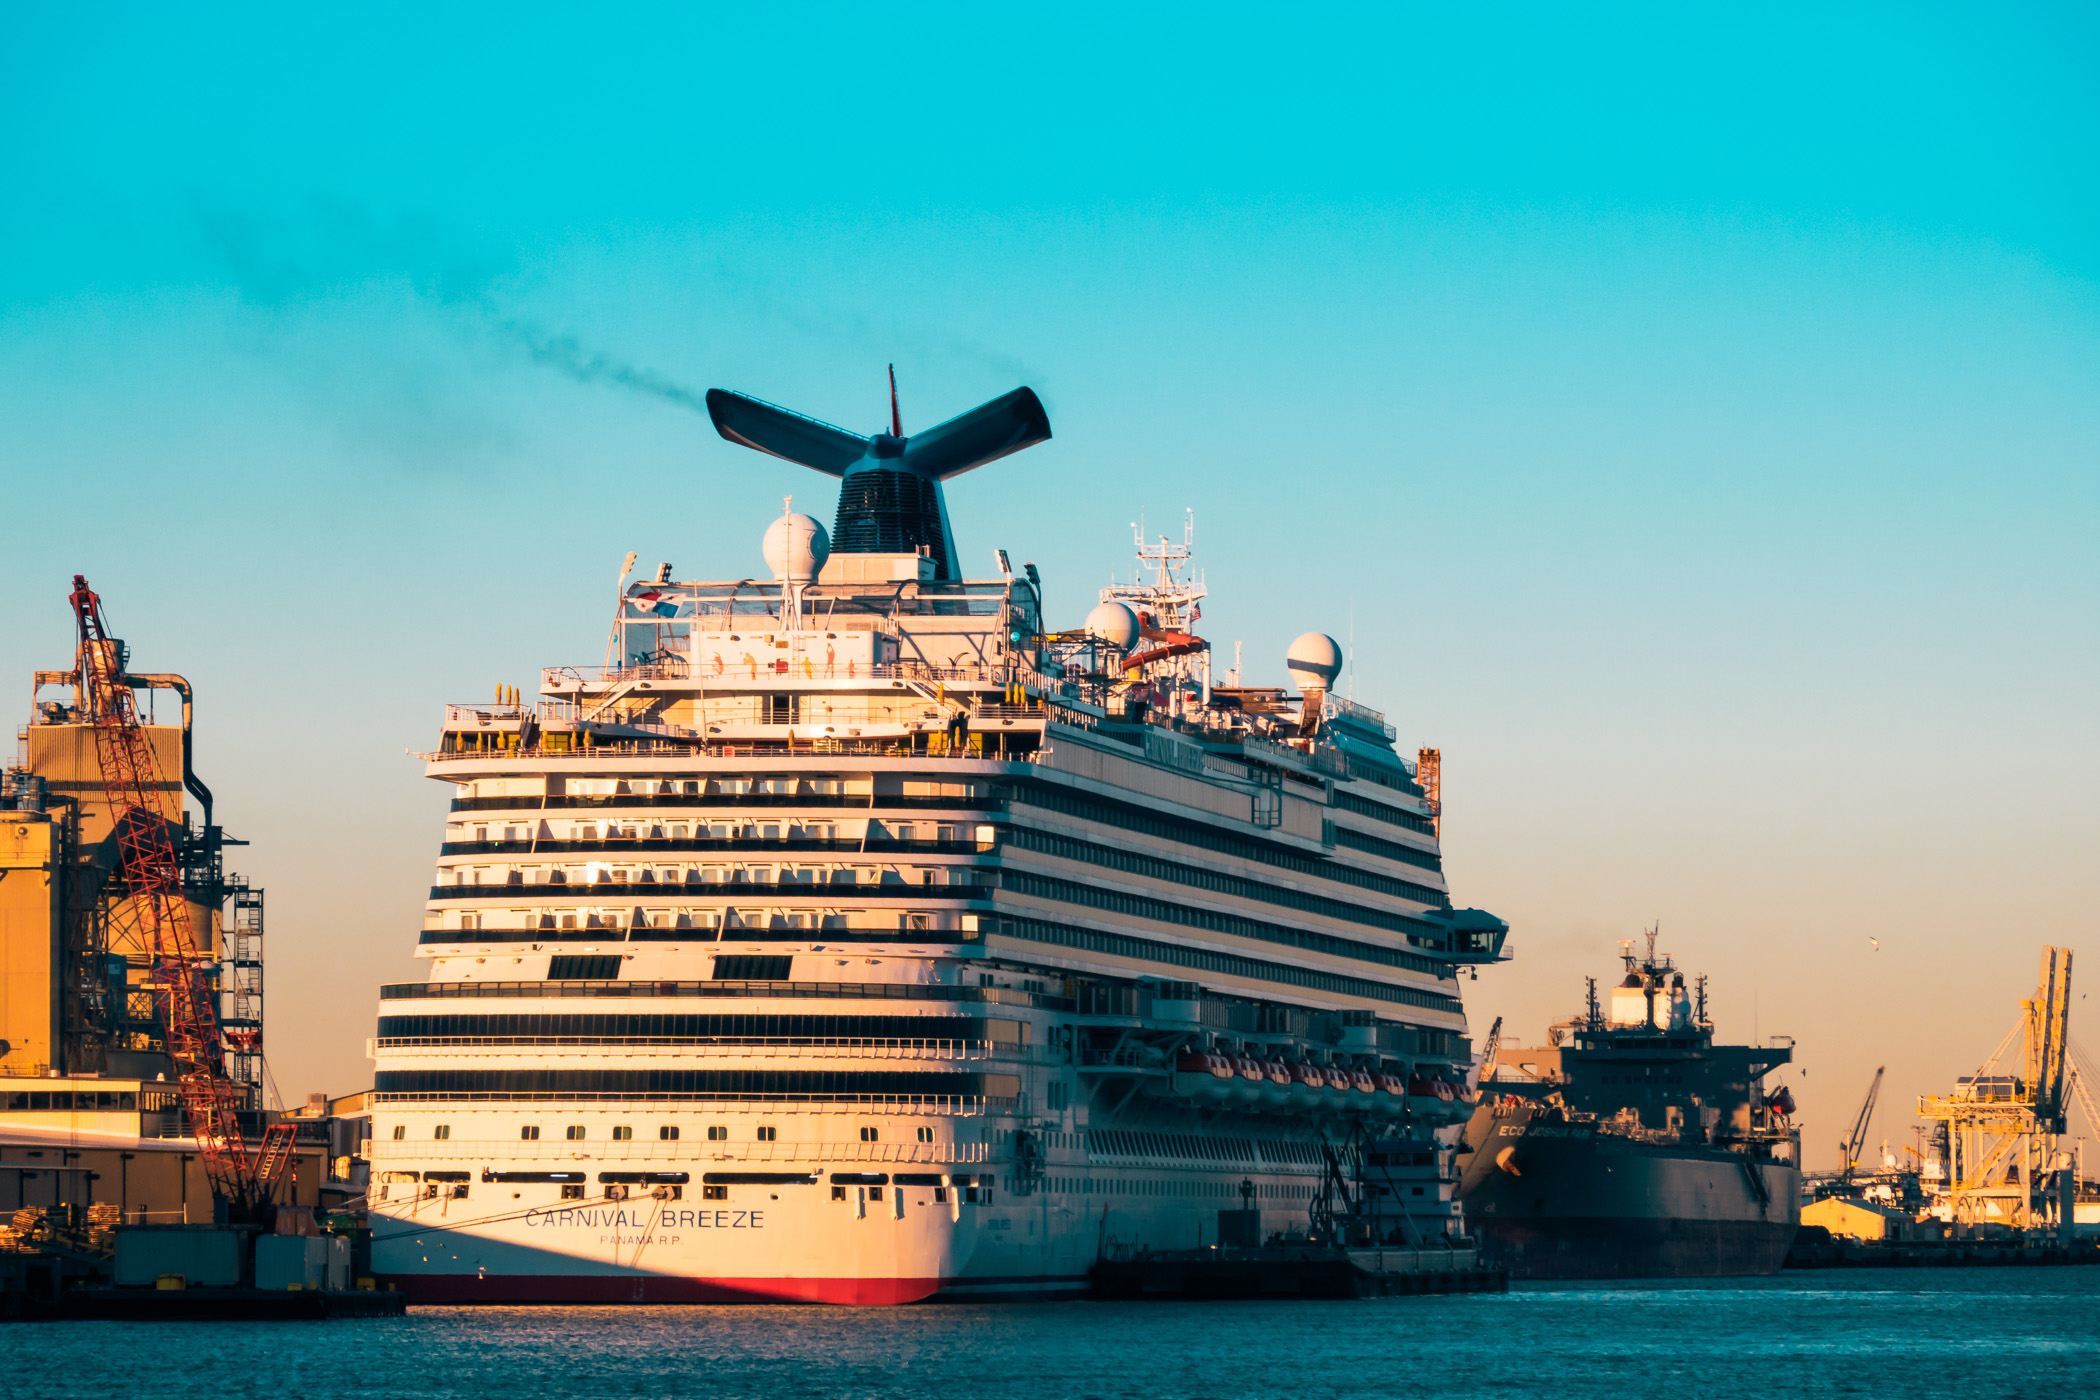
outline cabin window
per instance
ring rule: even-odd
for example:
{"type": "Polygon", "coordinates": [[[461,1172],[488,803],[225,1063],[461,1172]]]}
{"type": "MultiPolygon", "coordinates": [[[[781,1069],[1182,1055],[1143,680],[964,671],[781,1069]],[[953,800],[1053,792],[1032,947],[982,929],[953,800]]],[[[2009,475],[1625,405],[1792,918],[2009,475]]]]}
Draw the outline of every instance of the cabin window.
{"type": "Polygon", "coordinates": [[[631,1140],[633,1136],[633,1128],[628,1125],[615,1125],[612,1130],[612,1138],[616,1141],[624,1141],[631,1140]]]}
{"type": "Polygon", "coordinates": [[[392,1130],[392,1139],[398,1141],[405,1139],[405,1125],[395,1125],[392,1130]]]}
{"type": "Polygon", "coordinates": [[[672,1125],[665,1125],[660,1127],[659,1138],[664,1141],[677,1141],[681,1135],[679,1127],[672,1125]]]}
{"type": "Polygon", "coordinates": [[[536,1125],[527,1125],[520,1128],[520,1139],[526,1141],[537,1141],[540,1136],[540,1128],[536,1125]]]}
{"type": "Polygon", "coordinates": [[[727,1200],[727,1187],[723,1185],[702,1185],[702,1198],[708,1200],[727,1200]]]}
{"type": "Polygon", "coordinates": [[[728,1133],[726,1126],[720,1125],[710,1125],[707,1130],[707,1140],[712,1141],[727,1141],[728,1133]]]}
{"type": "Polygon", "coordinates": [[[566,1136],[567,1140],[575,1141],[584,1140],[586,1136],[586,1130],[584,1125],[569,1125],[566,1129],[566,1136]]]}
{"type": "Polygon", "coordinates": [[[879,1140],[879,1129],[871,1126],[863,1126],[860,1130],[860,1140],[864,1142],[875,1142],[879,1140]]]}
{"type": "Polygon", "coordinates": [[[928,1143],[934,1141],[934,1130],[929,1126],[922,1126],[917,1129],[917,1141],[928,1143]]]}
{"type": "Polygon", "coordinates": [[[449,1140],[450,1128],[448,1124],[440,1124],[435,1126],[433,1134],[435,1140],[449,1140]]]}
{"type": "Polygon", "coordinates": [[[756,1130],[756,1140],[764,1142],[772,1142],[777,1140],[777,1127],[769,1125],[761,1125],[756,1130]]]}
{"type": "Polygon", "coordinates": [[[560,1188],[560,1199],[569,1200],[581,1200],[584,1195],[584,1188],[582,1184],[562,1184],[560,1188]]]}

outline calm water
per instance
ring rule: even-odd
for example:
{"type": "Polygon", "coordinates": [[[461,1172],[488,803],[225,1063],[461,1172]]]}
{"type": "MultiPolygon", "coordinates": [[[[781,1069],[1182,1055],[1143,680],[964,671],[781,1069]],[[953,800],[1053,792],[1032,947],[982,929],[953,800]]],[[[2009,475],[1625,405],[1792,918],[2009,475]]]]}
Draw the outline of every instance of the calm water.
{"type": "Polygon", "coordinates": [[[454,1397],[765,1397],[925,1397],[929,1400],[1160,1397],[1551,1396],[1558,1400],[1646,1395],[2034,1397],[2100,1394],[2100,1268],[1798,1274],[1748,1283],[1523,1289],[1505,1296],[1275,1304],[1058,1305],[850,1310],[830,1308],[535,1308],[415,1311],[405,1320],[295,1324],[42,1324],[0,1328],[0,1395],[98,1400],[110,1397],[454,1397]]]}

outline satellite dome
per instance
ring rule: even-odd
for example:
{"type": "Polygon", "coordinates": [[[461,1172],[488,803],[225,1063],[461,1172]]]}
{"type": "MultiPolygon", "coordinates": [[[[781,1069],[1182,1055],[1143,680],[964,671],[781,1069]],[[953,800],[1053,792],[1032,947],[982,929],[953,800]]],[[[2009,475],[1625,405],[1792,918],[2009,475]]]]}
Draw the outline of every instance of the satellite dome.
{"type": "Polygon", "coordinates": [[[1128,651],[1139,638],[1140,625],[1137,615],[1129,606],[1119,602],[1107,601],[1099,604],[1089,613],[1085,621],[1085,628],[1088,633],[1120,650],[1128,651]]]}
{"type": "Polygon", "coordinates": [[[1342,668],[1342,653],[1338,644],[1329,636],[1316,632],[1308,632],[1298,637],[1290,646],[1286,655],[1286,665],[1294,680],[1305,690],[1328,690],[1342,668]]]}
{"type": "Polygon", "coordinates": [[[774,578],[797,584],[807,584],[817,577],[830,553],[830,542],[826,531],[819,521],[805,514],[788,513],[773,521],[765,533],[762,549],[764,559],[774,578]]]}

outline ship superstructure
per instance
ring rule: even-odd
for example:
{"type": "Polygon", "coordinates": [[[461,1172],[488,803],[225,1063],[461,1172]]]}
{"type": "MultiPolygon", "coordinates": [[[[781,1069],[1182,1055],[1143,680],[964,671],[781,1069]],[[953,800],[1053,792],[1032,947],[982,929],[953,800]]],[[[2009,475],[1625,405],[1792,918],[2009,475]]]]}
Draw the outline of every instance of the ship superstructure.
{"type": "MultiPolygon", "coordinates": [[[[1469,1109],[1470,1046],[1457,978],[1465,965],[1500,958],[1505,924],[1451,905],[1428,805],[1382,716],[1330,694],[1339,649],[1312,633],[1291,651],[1297,689],[1213,686],[1188,582],[1156,557],[1153,583],[1116,588],[1081,628],[1049,628],[1034,565],[963,579],[932,550],[832,552],[819,522],[787,513],[766,534],[767,580],[623,582],[610,666],[548,668],[536,699],[450,705],[427,771],[455,793],[418,946],[428,980],[383,988],[377,1023],[373,1216],[375,1269],[418,1298],[467,1301],[804,1299],[858,1302],[1078,1291],[1107,1247],[1183,1248],[1309,1227],[1335,1183],[1400,1141],[1418,1204],[1387,1207],[1399,1243],[1460,1229],[1443,1162],[1469,1109]]],[[[766,436],[739,398],[737,442],[766,436]]]]}

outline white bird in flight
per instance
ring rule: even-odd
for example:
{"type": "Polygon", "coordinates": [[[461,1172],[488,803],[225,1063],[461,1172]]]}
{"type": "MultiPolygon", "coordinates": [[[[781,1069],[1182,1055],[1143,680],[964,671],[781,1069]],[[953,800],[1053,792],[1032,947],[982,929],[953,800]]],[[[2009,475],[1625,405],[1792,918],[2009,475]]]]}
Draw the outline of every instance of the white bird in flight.
{"type": "Polygon", "coordinates": [[[1874,951],[1879,952],[1879,943],[1878,938],[1871,936],[1869,940],[1872,946],[1874,951]]]}

